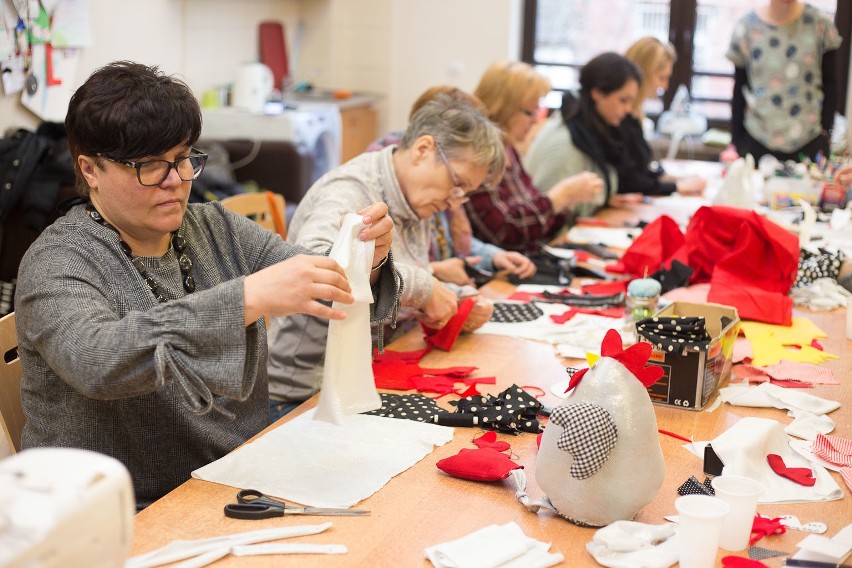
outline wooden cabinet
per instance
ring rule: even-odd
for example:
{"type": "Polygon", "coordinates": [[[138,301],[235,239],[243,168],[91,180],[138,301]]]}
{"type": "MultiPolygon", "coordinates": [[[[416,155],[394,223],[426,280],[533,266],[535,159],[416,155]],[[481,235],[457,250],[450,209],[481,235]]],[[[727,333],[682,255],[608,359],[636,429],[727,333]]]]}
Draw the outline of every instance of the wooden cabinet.
{"type": "Polygon", "coordinates": [[[377,113],[372,104],[368,103],[363,105],[353,106],[345,106],[340,109],[342,125],[342,145],[341,158],[343,163],[364,152],[368,145],[375,141],[378,136],[377,129],[377,113]]]}

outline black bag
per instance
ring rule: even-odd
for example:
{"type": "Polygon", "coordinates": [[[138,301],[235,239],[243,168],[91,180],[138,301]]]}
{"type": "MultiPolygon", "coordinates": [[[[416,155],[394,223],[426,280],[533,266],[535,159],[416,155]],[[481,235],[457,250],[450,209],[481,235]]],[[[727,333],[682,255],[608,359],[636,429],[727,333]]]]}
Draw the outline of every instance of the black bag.
{"type": "Polygon", "coordinates": [[[51,140],[24,129],[20,129],[10,136],[0,139],[0,227],[3,224],[12,208],[19,202],[29,184],[31,178],[42,159],[53,145],[51,140]]]}

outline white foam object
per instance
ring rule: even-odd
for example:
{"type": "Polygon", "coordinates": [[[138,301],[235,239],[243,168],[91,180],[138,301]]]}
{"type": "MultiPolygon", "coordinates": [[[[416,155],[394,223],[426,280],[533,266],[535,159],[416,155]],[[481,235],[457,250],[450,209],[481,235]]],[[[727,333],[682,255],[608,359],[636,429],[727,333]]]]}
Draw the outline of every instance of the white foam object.
{"type": "Polygon", "coordinates": [[[749,209],[754,209],[757,205],[755,198],[756,182],[754,158],[750,153],[743,158],[738,158],[729,166],[723,184],[716,197],[714,204],[749,209]]]}
{"type": "Polygon", "coordinates": [[[375,386],[371,356],[370,305],[373,300],[369,279],[375,241],[361,241],[357,236],[366,227],[361,216],[349,213],[345,216],[329,256],[345,270],[355,302],[351,304],[334,303],[333,308],[346,311],[345,320],[330,320],[321,393],[314,419],[342,425],[344,415],[357,414],[381,408],[381,400],[375,386]]]}

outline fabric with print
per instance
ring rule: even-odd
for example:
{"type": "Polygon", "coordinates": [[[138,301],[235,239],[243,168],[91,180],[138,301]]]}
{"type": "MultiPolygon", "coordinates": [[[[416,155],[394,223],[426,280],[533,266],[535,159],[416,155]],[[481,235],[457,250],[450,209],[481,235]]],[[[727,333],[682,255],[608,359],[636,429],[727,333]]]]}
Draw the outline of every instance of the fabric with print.
{"type": "Polygon", "coordinates": [[[845,258],[844,252],[837,250],[827,250],[820,247],[818,254],[802,248],[798,268],[797,279],[793,288],[803,287],[807,286],[816,280],[822,278],[828,278],[836,280],[839,274],[841,266],[845,258]]]}
{"type": "Polygon", "coordinates": [[[706,350],[712,338],[707,334],[704,317],[676,316],[674,317],[654,317],[643,319],[636,323],[637,334],[650,343],[657,349],[664,352],[684,355],[690,351],[700,352],[706,350]]]}
{"type": "Polygon", "coordinates": [[[543,315],[542,310],[533,304],[507,303],[501,302],[497,302],[493,304],[493,313],[489,321],[500,323],[514,323],[534,321],[543,315]]]}
{"type": "Polygon", "coordinates": [[[824,53],[839,49],[842,39],[830,17],[816,8],[806,4],[801,16],[792,22],[780,26],[766,23],[753,10],[739,21],[733,32],[726,56],[736,67],[746,70],[748,81],[741,95],[745,100],[745,130],[755,139],[767,147],[784,152],[794,152],[818,136],[823,128],[821,117],[824,97],[822,65],[824,53]]]}
{"type": "Polygon", "coordinates": [[[421,422],[433,422],[436,415],[449,413],[445,410],[439,407],[434,399],[419,394],[403,395],[384,393],[380,393],[381,403],[381,408],[363,414],[411,420],[421,422]]]}
{"type": "Polygon", "coordinates": [[[450,401],[451,405],[456,407],[455,414],[471,416],[477,418],[474,422],[483,428],[508,433],[516,433],[524,432],[537,433],[541,432],[542,428],[537,417],[543,410],[541,402],[518,386],[514,385],[496,396],[488,395],[476,395],[463,398],[457,401],[450,401]]]}
{"type": "Polygon", "coordinates": [[[711,480],[709,477],[705,477],[703,484],[694,476],[690,476],[689,479],[680,486],[677,491],[679,495],[687,495],[692,494],[714,496],[715,492],[711,484],[711,480]]]}
{"type": "Polygon", "coordinates": [[[600,406],[587,404],[565,405],[555,408],[551,415],[551,422],[563,427],[563,431],[557,441],[558,448],[571,454],[574,458],[569,472],[576,479],[585,479],[595,474],[606,461],[618,438],[617,428],[608,411],[600,406]]]}

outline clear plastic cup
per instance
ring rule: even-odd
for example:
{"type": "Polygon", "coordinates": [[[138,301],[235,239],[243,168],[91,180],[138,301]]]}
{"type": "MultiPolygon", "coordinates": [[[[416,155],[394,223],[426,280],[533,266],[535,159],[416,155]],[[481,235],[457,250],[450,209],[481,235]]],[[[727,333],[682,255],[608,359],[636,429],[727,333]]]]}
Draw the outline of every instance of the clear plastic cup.
{"type": "Polygon", "coordinates": [[[724,519],[719,540],[719,545],[723,550],[732,551],[741,551],[748,547],[750,537],[758,499],[763,489],[760,483],[748,477],[723,475],[712,480],[711,484],[714,489],[716,497],[721,499],[729,505],[730,511],[724,519]]]}
{"type": "Polygon", "coordinates": [[[678,512],[679,518],[677,531],[679,552],[679,567],[684,568],[713,568],[716,564],[716,559],[723,519],[730,512],[730,506],[724,501],[718,498],[704,495],[688,495],[678,498],[675,502],[675,506],[678,512]]]}

